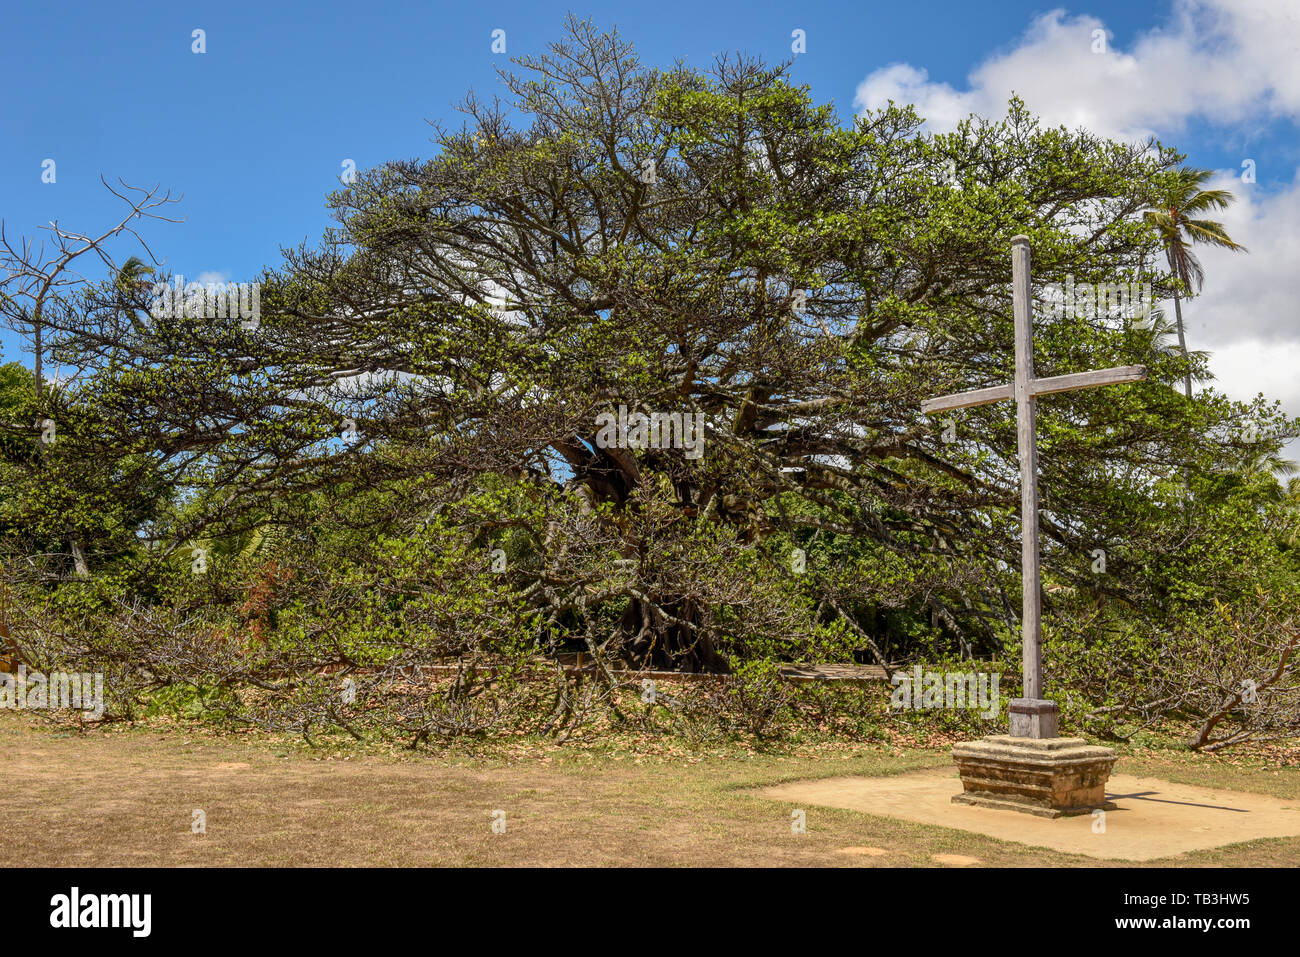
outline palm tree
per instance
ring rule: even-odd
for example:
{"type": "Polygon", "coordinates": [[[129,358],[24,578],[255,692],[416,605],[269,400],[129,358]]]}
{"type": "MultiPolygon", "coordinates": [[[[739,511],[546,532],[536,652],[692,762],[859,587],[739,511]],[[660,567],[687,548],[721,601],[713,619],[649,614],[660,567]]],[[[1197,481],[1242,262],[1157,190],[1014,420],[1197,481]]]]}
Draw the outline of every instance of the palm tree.
{"type": "Polygon", "coordinates": [[[144,277],[153,275],[156,271],[137,256],[130,256],[118,271],[117,281],[121,289],[129,291],[148,284],[144,277]]]}
{"type": "Polygon", "coordinates": [[[1288,527],[1284,533],[1284,540],[1292,549],[1300,545],[1300,477],[1291,477],[1287,483],[1285,501],[1291,519],[1288,527]]]}
{"type": "Polygon", "coordinates": [[[121,304],[136,332],[140,333],[142,328],[136,316],[132,302],[139,291],[152,285],[149,277],[155,276],[155,269],[136,256],[131,256],[119,270],[116,279],[116,285],[121,304]]]}
{"type": "MultiPolygon", "coordinates": [[[[1169,338],[1176,336],[1176,330],[1173,322],[1167,318],[1165,308],[1158,306],[1153,306],[1149,313],[1143,318],[1133,323],[1131,331],[1142,333],[1145,343],[1140,347],[1140,351],[1152,358],[1161,355],[1188,355],[1186,349],[1169,342],[1169,338]]],[[[1205,354],[1198,351],[1198,356],[1205,354]]]]}
{"type": "MultiPolygon", "coordinates": [[[[1201,189],[1202,185],[1213,175],[1211,170],[1180,167],[1167,187],[1158,194],[1151,207],[1144,212],[1144,219],[1160,233],[1173,276],[1182,283],[1173,290],[1178,340],[1184,357],[1188,358],[1181,307],[1180,290],[1194,294],[1200,291],[1204,277],[1203,270],[1191,247],[1198,243],[1241,251],[1247,250],[1229,237],[1222,223],[1196,217],[1207,212],[1226,208],[1235,199],[1230,191],[1219,189],[1201,189]]],[[[1185,378],[1185,395],[1191,398],[1191,376],[1189,368],[1185,378]]]]}

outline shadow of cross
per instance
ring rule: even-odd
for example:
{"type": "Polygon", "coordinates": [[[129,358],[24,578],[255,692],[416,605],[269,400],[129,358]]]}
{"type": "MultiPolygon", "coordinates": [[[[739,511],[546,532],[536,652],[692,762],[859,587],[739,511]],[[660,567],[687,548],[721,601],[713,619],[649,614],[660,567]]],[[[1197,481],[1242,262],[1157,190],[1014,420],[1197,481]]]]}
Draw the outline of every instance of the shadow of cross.
{"type": "Polygon", "coordinates": [[[1159,793],[1155,791],[1148,791],[1125,794],[1118,794],[1106,793],[1106,799],[1112,801],[1130,798],[1135,799],[1186,806],[1229,811],[1236,813],[1250,813],[1248,809],[1205,804],[1201,803],[1158,798],[1149,796],[1159,793]]]}
{"type": "Polygon", "coordinates": [[[928,414],[989,404],[1014,398],[1016,405],[1019,461],[1021,478],[1022,549],[1022,643],[1023,697],[1032,708],[1032,718],[1018,729],[1013,719],[1011,733],[1017,736],[1039,738],[1056,737],[1055,705],[1042,699],[1041,594],[1039,561],[1036,432],[1036,401],[1038,396],[1101,386],[1145,380],[1146,366],[1126,366],[1037,379],[1034,374],[1030,280],[1030,253],[1028,236],[1018,235],[1012,238],[1015,378],[1012,383],[922,401],[921,412],[928,414]],[[1043,720],[1044,709],[1050,709],[1051,721],[1043,720]]]}

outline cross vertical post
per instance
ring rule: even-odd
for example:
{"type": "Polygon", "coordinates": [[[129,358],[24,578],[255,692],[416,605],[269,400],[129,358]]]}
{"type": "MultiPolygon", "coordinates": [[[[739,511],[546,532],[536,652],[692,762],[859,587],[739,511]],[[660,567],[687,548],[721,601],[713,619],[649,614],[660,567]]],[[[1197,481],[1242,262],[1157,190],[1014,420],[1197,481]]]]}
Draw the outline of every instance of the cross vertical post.
{"type": "Polygon", "coordinates": [[[1042,739],[1057,737],[1057,704],[1042,698],[1043,688],[1037,458],[1036,445],[1036,397],[1089,388],[1146,380],[1146,367],[1139,365],[1116,367],[1037,379],[1034,369],[1029,237],[1019,234],[1012,239],[1014,338],[1014,382],[924,400],[920,408],[925,414],[981,406],[1014,398],[1016,405],[1022,532],[1022,643],[1023,697],[1010,701],[1010,736],[1018,738],[1042,739]]]}
{"type": "Polygon", "coordinates": [[[1017,409],[1018,445],[1021,487],[1022,549],[1022,643],[1023,697],[1030,700],[1042,699],[1041,616],[1041,589],[1039,563],[1036,431],[1036,399],[1031,389],[1034,379],[1029,238],[1018,234],[1012,240],[1015,377],[1014,394],[1017,409]]]}
{"type": "Polygon", "coordinates": [[[1029,237],[1020,234],[1011,238],[1014,330],[1014,381],[965,392],[929,398],[921,402],[921,411],[928,415],[943,411],[977,407],[1008,400],[1015,400],[1020,488],[1022,552],[1022,641],[1023,695],[1009,704],[1009,735],[995,735],[955,746],[952,753],[962,779],[963,793],[953,796],[953,803],[1014,810],[1051,818],[1116,807],[1106,799],[1105,785],[1117,756],[1110,749],[1088,745],[1082,738],[1058,738],[1058,707],[1053,701],[1043,699],[1043,680],[1036,426],[1036,397],[1147,379],[1146,367],[1134,365],[1037,378],[1034,369],[1029,237]]]}

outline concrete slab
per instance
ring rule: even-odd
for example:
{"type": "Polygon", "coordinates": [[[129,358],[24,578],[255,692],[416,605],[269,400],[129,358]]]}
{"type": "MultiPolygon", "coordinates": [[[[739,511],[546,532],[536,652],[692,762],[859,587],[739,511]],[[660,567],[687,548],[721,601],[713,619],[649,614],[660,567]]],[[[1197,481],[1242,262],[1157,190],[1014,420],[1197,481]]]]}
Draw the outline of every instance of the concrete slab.
{"type": "Polygon", "coordinates": [[[1108,860],[1147,861],[1254,839],[1300,835],[1300,800],[1193,786],[1125,775],[1112,775],[1106,787],[1106,797],[1117,806],[1100,817],[1089,816],[1046,819],[1012,811],[952,804],[952,797],[963,789],[955,769],[940,768],[888,777],[846,777],[788,783],[749,792],[761,797],[797,804],[841,808],[925,824],[953,828],[1009,841],[1108,860]]]}

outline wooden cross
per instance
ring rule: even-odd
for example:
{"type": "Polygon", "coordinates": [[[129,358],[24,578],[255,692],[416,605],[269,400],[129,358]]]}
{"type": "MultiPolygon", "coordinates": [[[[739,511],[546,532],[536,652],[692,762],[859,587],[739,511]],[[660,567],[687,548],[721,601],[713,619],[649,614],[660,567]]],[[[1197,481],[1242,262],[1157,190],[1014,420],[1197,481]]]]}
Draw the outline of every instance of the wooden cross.
{"type": "Polygon", "coordinates": [[[1030,281],[1029,237],[1019,235],[1012,238],[1015,379],[1013,383],[925,400],[920,407],[925,414],[979,406],[1013,398],[1016,402],[1021,483],[1023,608],[1022,621],[1023,657],[1023,698],[1011,702],[1011,734],[1020,737],[1048,738],[1056,736],[1056,705],[1042,699],[1041,602],[1038,533],[1037,459],[1036,448],[1036,401],[1038,396],[1098,386],[1146,380],[1146,366],[1125,366],[1045,378],[1034,377],[1030,281]]]}

